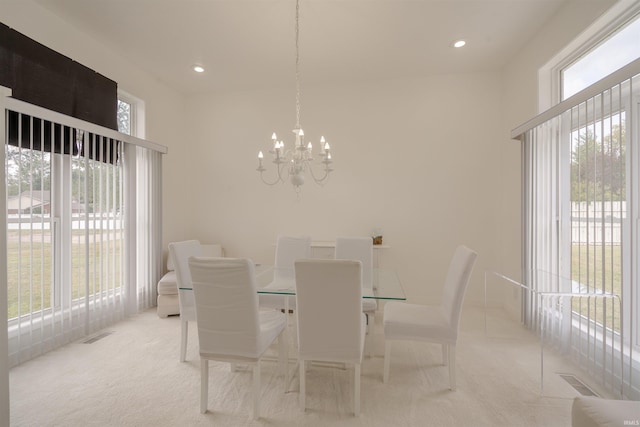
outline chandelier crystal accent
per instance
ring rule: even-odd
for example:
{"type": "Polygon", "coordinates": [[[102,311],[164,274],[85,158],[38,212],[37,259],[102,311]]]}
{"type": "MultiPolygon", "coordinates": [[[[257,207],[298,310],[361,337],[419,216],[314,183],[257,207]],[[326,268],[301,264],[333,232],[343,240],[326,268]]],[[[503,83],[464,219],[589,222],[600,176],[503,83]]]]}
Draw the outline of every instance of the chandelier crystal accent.
{"type": "Polygon", "coordinates": [[[295,64],[296,86],[296,125],[292,132],[295,136],[293,148],[286,148],[283,140],[278,140],[276,133],[272,133],[272,148],[268,150],[272,157],[272,161],[276,166],[277,175],[273,181],[266,180],[263,173],[267,170],[263,165],[264,156],[261,150],[258,154],[258,171],[263,182],[268,185],[273,185],[284,182],[288,177],[296,192],[300,192],[300,188],[305,182],[305,175],[307,171],[314,181],[321,185],[326,181],[333,170],[331,167],[332,161],[330,146],[323,136],[320,139],[320,150],[318,154],[321,171],[317,176],[313,168],[312,142],[305,144],[304,132],[300,125],[300,84],[299,61],[299,0],[296,0],[295,29],[295,64]]]}

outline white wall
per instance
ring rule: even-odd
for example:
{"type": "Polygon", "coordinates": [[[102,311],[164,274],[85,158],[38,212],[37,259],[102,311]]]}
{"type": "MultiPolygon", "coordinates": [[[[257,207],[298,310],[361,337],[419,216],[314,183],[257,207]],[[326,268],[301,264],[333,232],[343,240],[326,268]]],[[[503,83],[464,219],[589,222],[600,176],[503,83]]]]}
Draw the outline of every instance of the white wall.
{"type": "Polygon", "coordinates": [[[301,122],[307,138],[314,142],[323,134],[332,146],[335,172],[323,189],[307,182],[298,201],[290,184],[268,187],[262,183],[256,170],[258,150],[268,151],[272,131],[288,139],[295,122],[295,95],[292,87],[254,92],[205,95],[187,101],[192,152],[181,154],[179,161],[191,175],[183,177],[185,187],[197,197],[193,204],[194,224],[193,236],[204,241],[222,243],[230,256],[247,256],[261,262],[273,262],[273,244],[278,233],[307,234],[318,240],[330,240],[341,235],[370,235],[372,228],[383,228],[384,242],[392,247],[381,254],[381,264],[398,269],[408,297],[414,302],[425,302],[439,297],[449,260],[456,245],[463,243],[478,251],[479,255],[468,299],[478,303],[481,295],[482,272],[495,264],[495,255],[498,251],[496,208],[500,197],[499,154],[501,119],[501,83],[497,73],[434,76],[421,79],[355,83],[310,87],[303,84],[301,122]]]}

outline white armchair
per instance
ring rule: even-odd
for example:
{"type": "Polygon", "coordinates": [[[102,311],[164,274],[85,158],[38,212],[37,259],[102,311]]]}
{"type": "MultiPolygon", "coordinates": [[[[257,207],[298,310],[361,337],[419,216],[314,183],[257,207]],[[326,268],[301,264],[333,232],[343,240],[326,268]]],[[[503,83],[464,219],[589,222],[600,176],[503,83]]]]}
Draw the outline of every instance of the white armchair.
{"type": "Polygon", "coordinates": [[[594,397],[580,396],[574,398],[572,406],[571,417],[571,427],[601,427],[614,426],[637,425],[640,421],[640,403],[636,401],[626,400],[617,400],[594,397]]]}
{"type": "Polygon", "coordinates": [[[171,315],[176,315],[180,314],[178,290],[176,275],[174,266],[170,254],[167,258],[167,268],[168,272],[160,279],[157,285],[157,315],[161,318],[165,318],[171,315]]]}
{"type": "MultiPolygon", "coordinates": [[[[180,315],[180,304],[177,280],[173,258],[168,252],[167,261],[167,271],[159,281],[157,285],[157,313],[158,317],[163,318],[173,315],[180,315]]],[[[209,256],[223,256],[224,252],[223,248],[217,244],[202,245],[205,254],[209,256]]]]}

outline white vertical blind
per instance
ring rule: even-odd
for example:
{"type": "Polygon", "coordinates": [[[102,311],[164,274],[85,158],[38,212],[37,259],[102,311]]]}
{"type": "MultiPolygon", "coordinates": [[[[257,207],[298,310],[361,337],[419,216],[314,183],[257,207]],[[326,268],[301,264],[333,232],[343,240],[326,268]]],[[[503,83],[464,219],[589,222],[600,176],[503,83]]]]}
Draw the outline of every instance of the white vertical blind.
{"type": "MultiPolygon", "coordinates": [[[[6,201],[6,186],[0,186],[0,313],[8,313],[7,294],[7,248],[6,244],[7,238],[6,230],[7,228],[6,214],[7,210],[6,201]]],[[[0,357],[0,425],[9,425],[10,421],[9,376],[9,364],[8,357],[0,357]]],[[[0,135],[6,138],[6,134],[4,100],[11,95],[11,90],[0,86],[0,135]]],[[[0,315],[0,354],[8,355],[8,340],[7,317],[0,315]]],[[[6,182],[5,175],[5,154],[4,150],[0,150],[0,183],[6,182]]]]}
{"type": "Polygon", "coordinates": [[[160,274],[161,255],[160,210],[160,186],[163,147],[14,100],[7,99],[7,110],[18,115],[16,141],[11,141],[8,132],[5,139],[6,207],[2,214],[6,220],[8,321],[9,363],[13,366],[66,343],[97,331],[124,317],[126,313],[154,305],[155,285],[160,274]],[[133,235],[146,251],[138,253],[129,241],[133,235]],[[136,204],[150,206],[136,217],[136,204]],[[44,121],[62,125],[45,127],[44,121]],[[130,276],[129,271],[137,271],[137,276],[130,276]]]}
{"type": "Polygon", "coordinates": [[[614,73],[620,79],[614,83],[610,77],[583,91],[520,128],[514,135],[523,141],[523,157],[524,281],[531,287],[565,294],[561,296],[525,300],[525,320],[533,327],[544,331],[545,339],[561,351],[566,351],[576,363],[604,386],[635,399],[640,396],[636,358],[638,319],[633,313],[638,309],[638,217],[638,122],[640,118],[640,61],[635,61],[621,73],[614,73]]]}
{"type": "Polygon", "coordinates": [[[161,154],[147,149],[136,147],[137,171],[137,216],[136,227],[137,241],[141,243],[137,245],[137,259],[150,268],[137,270],[137,292],[138,310],[142,310],[155,305],[157,300],[157,290],[155,285],[162,274],[162,219],[161,215],[162,209],[162,171],[161,154]]]}
{"type": "MultiPolygon", "coordinates": [[[[526,246],[524,262],[524,280],[530,284],[537,278],[537,272],[552,272],[560,274],[560,241],[561,237],[559,225],[560,209],[560,159],[561,155],[560,132],[560,118],[554,118],[527,132],[524,138],[522,153],[524,157],[524,191],[526,195],[524,199],[524,225],[526,246]]],[[[539,300],[526,294],[524,315],[527,323],[539,327],[544,319],[540,317],[539,300]]]]}

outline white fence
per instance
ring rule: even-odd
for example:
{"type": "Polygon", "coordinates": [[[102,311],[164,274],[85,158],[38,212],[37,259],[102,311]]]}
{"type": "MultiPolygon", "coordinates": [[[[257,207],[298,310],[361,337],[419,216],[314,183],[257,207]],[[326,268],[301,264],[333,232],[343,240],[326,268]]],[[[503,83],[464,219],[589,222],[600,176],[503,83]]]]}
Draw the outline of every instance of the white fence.
{"type": "Polygon", "coordinates": [[[572,238],[572,242],[584,244],[592,244],[603,245],[601,244],[620,245],[622,242],[622,223],[626,218],[626,201],[588,202],[572,202],[571,206],[572,238]]]}
{"type": "MultiPolygon", "coordinates": [[[[72,230],[119,230],[123,229],[123,220],[121,215],[113,216],[114,215],[88,213],[84,214],[73,215],[71,220],[72,230]]],[[[7,226],[8,230],[50,230],[51,224],[58,221],[55,217],[35,215],[33,216],[23,214],[21,215],[8,215],[8,222],[7,226]]]]}

